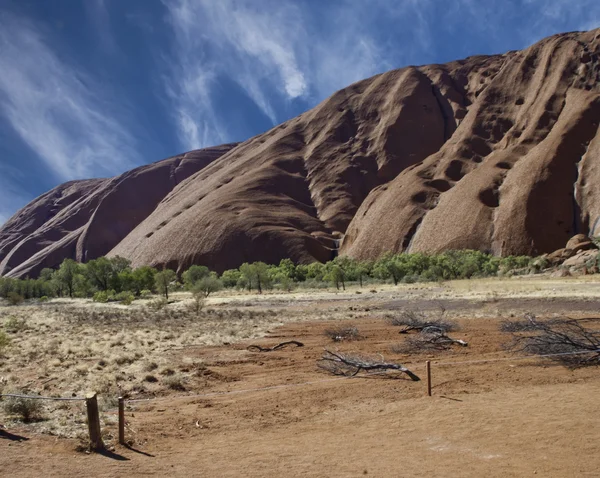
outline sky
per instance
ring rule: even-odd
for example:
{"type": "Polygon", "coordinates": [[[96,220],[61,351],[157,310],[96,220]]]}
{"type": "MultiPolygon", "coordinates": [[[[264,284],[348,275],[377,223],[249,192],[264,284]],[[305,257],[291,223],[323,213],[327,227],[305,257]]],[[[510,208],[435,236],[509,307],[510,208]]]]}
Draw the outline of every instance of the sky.
{"type": "Polygon", "coordinates": [[[553,33],[600,28],[600,0],[0,0],[0,225],[31,200],[63,182],[75,179],[109,176],[186,151],[222,143],[245,140],[311,108],[341,88],[374,74],[409,65],[440,63],[478,54],[495,54],[526,47],[553,33]]]}

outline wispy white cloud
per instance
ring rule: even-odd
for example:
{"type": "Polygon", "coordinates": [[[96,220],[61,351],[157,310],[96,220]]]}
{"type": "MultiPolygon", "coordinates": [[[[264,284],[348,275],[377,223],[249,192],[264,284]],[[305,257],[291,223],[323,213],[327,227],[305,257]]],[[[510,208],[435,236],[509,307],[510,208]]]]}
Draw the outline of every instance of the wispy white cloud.
{"type": "Polygon", "coordinates": [[[109,11],[107,7],[106,0],[85,0],[84,5],[89,20],[95,29],[101,41],[102,46],[108,51],[115,54],[118,50],[116,42],[111,27],[109,11]]]}
{"type": "Polygon", "coordinates": [[[340,88],[384,69],[384,63],[377,46],[362,23],[362,16],[342,2],[336,6],[326,8],[330,23],[326,29],[316,27],[318,12],[309,9],[305,4],[282,1],[223,0],[218,2],[207,0],[171,0],[165,3],[176,40],[177,62],[169,65],[168,90],[177,110],[180,137],[186,148],[198,147],[226,140],[230,133],[220,125],[219,116],[211,102],[212,94],[218,86],[215,81],[220,76],[228,77],[242,88],[274,126],[281,121],[277,106],[298,98],[310,101],[323,99],[340,88]]]}
{"type": "Polygon", "coordinates": [[[19,209],[29,202],[30,199],[29,194],[20,187],[14,179],[22,176],[23,172],[16,169],[5,164],[0,163],[0,227],[19,209]]]}
{"type": "Polygon", "coordinates": [[[39,25],[5,12],[0,12],[0,112],[20,137],[61,180],[113,174],[129,168],[140,162],[135,149],[135,140],[123,123],[116,119],[120,112],[120,106],[109,101],[103,85],[65,61],[50,48],[50,40],[39,25]]]}

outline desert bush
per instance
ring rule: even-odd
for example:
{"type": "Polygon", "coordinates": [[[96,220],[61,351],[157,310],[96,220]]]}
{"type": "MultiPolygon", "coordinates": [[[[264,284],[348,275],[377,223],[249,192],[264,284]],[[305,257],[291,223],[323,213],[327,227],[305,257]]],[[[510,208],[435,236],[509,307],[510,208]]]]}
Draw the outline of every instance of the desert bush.
{"type": "Polygon", "coordinates": [[[33,420],[41,418],[43,410],[43,403],[39,400],[14,397],[9,397],[5,399],[4,408],[6,414],[13,416],[17,416],[24,422],[29,422],[33,420]]]}
{"type": "Polygon", "coordinates": [[[168,388],[172,390],[185,391],[186,389],[182,378],[178,375],[170,375],[163,379],[163,384],[168,388]]]}
{"type": "Polygon", "coordinates": [[[155,311],[159,311],[163,309],[168,305],[168,301],[165,297],[160,297],[156,299],[148,302],[147,307],[155,311]]]}
{"type": "Polygon", "coordinates": [[[15,292],[9,292],[7,296],[7,301],[8,299],[9,304],[15,306],[20,304],[24,301],[24,297],[19,294],[15,292]]]}
{"type": "Polygon", "coordinates": [[[7,334],[3,331],[0,330],[0,354],[2,354],[10,344],[10,339],[7,334]]]}
{"type": "Polygon", "coordinates": [[[115,296],[115,299],[124,305],[131,305],[134,300],[135,300],[135,296],[130,292],[121,292],[115,296]]]}
{"type": "Polygon", "coordinates": [[[107,303],[109,300],[107,291],[99,291],[94,294],[92,301],[96,302],[101,303],[107,303]]]}
{"type": "Polygon", "coordinates": [[[151,297],[152,295],[152,291],[147,289],[145,289],[140,292],[140,298],[143,299],[147,299],[151,297]]]}
{"type": "Polygon", "coordinates": [[[42,303],[50,301],[48,300],[50,299],[46,296],[43,296],[39,298],[38,301],[42,303]]]}
{"type": "Polygon", "coordinates": [[[332,340],[336,342],[345,341],[349,341],[358,340],[362,338],[359,333],[358,329],[355,327],[337,327],[339,328],[328,329],[324,331],[324,335],[332,340]]]}
{"type": "Polygon", "coordinates": [[[12,333],[17,333],[22,331],[27,330],[28,327],[25,319],[20,319],[14,316],[10,316],[4,324],[4,328],[7,332],[12,333]]]}
{"type": "Polygon", "coordinates": [[[206,299],[204,292],[200,291],[195,291],[192,295],[192,302],[188,306],[188,310],[195,315],[199,315],[203,309],[205,305],[206,299]]]}

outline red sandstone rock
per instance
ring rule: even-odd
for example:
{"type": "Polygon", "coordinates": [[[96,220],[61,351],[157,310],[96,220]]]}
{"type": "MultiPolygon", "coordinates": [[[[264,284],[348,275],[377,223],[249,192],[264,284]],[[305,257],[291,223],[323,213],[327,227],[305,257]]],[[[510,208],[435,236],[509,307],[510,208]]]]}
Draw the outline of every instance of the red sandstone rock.
{"type": "Polygon", "coordinates": [[[325,261],[339,253],[362,259],[374,259],[386,251],[435,252],[450,249],[472,248],[500,255],[549,253],[563,247],[574,234],[599,235],[600,211],[600,36],[597,31],[552,36],[523,51],[491,56],[478,56],[446,64],[402,68],[348,86],[308,112],[234,147],[212,148],[211,160],[194,166],[186,177],[173,176],[175,157],[112,179],[70,183],[55,189],[23,209],[0,230],[0,273],[15,276],[32,274],[69,256],[83,261],[106,253],[130,258],[134,265],[167,266],[181,271],[196,262],[220,271],[251,261],[277,262],[286,256],[298,262],[325,261]]]}

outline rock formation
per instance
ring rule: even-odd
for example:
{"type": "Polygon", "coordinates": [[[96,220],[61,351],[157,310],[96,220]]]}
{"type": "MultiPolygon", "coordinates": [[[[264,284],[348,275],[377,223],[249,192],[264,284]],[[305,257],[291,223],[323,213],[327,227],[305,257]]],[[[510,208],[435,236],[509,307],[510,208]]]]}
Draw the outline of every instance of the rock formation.
{"type": "Polygon", "coordinates": [[[181,270],[196,262],[220,271],[239,266],[242,262],[261,260],[274,263],[287,256],[297,262],[326,261],[338,254],[372,260],[387,251],[434,252],[450,249],[472,248],[500,255],[519,254],[535,255],[558,250],[575,234],[598,235],[600,226],[600,83],[600,29],[588,32],[559,34],[543,40],[525,50],[490,56],[477,56],[445,64],[402,68],[364,80],[341,90],[315,108],[237,146],[230,145],[194,152],[138,169],[114,179],[71,182],[57,188],[19,211],[0,231],[0,274],[22,276],[59,263],[65,256],[85,260],[104,254],[127,256],[137,266],[145,264],[181,270]],[[188,157],[198,158],[180,177],[175,173],[188,157]]]}

